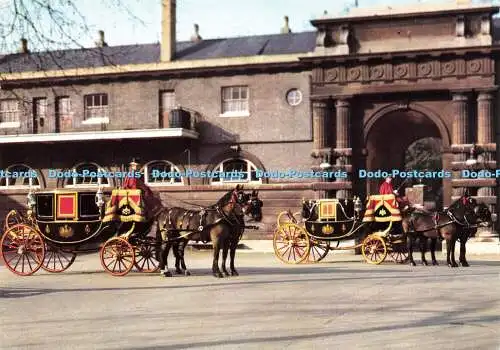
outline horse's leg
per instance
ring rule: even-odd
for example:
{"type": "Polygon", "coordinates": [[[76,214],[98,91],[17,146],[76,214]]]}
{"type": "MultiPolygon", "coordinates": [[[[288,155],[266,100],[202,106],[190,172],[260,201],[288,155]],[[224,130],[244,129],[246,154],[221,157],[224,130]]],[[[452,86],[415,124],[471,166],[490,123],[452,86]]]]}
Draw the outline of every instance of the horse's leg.
{"type": "Polygon", "coordinates": [[[437,238],[432,236],[430,246],[431,253],[432,265],[436,266],[439,265],[436,259],[435,254],[437,242],[437,238]]]}
{"type": "Polygon", "coordinates": [[[235,256],[237,247],[239,242],[237,238],[233,236],[230,242],[230,265],[231,275],[233,276],[237,276],[239,275],[235,268],[235,256]]]}
{"type": "Polygon", "coordinates": [[[213,261],[212,270],[214,277],[221,278],[223,277],[218,265],[219,257],[221,246],[221,240],[220,236],[215,239],[212,240],[214,252],[213,253],[213,261]]]}
{"type": "Polygon", "coordinates": [[[174,245],[173,250],[175,258],[175,265],[176,273],[178,274],[182,274],[183,272],[180,267],[181,261],[180,254],[181,244],[178,240],[174,245]]]}
{"type": "Polygon", "coordinates": [[[230,243],[229,240],[225,242],[224,241],[222,252],[222,271],[226,277],[230,275],[226,268],[226,261],[228,256],[229,246],[230,243]]]}
{"type": "Polygon", "coordinates": [[[462,267],[469,267],[469,265],[466,259],[466,249],[467,235],[463,234],[460,240],[460,250],[459,261],[462,267]]]}
{"type": "Polygon", "coordinates": [[[412,234],[413,233],[408,233],[407,237],[407,241],[408,259],[409,265],[416,266],[416,264],[413,258],[413,242],[414,238],[412,234]]]}
{"type": "Polygon", "coordinates": [[[172,273],[168,270],[168,257],[169,251],[171,247],[171,242],[166,242],[162,250],[161,255],[160,266],[162,266],[161,273],[164,277],[171,277],[172,273]]]}
{"type": "Polygon", "coordinates": [[[450,262],[448,263],[450,267],[458,267],[458,264],[456,263],[455,256],[455,248],[457,239],[455,235],[450,239],[449,244],[450,242],[450,253],[449,251],[450,257],[450,262]]]}
{"type": "Polygon", "coordinates": [[[426,255],[427,247],[427,237],[423,235],[419,237],[419,243],[421,254],[421,261],[422,265],[428,266],[425,255],[426,255]]]}
{"type": "Polygon", "coordinates": [[[185,261],[185,250],[189,240],[185,239],[180,242],[180,247],[179,251],[181,267],[185,276],[189,276],[192,274],[187,270],[186,266],[185,261]]]}

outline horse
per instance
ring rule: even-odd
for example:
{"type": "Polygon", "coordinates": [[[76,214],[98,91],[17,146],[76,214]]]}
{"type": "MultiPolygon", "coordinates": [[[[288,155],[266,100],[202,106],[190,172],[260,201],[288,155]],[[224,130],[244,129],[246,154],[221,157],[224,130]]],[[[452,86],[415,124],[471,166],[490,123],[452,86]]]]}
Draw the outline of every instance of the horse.
{"type": "MultiPolygon", "coordinates": [[[[250,216],[253,221],[258,222],[262,221],[262,211],[263,203],[258,196],[258,191],[254,190],[250,195],[243,192],[238,193],[238,201],[242,206],[244,215],[241,215],[238,219],[238,224],[233,229],[232,233],[229,238],[227,246],[224,247],[222,257],[222,270],[225,275],[229,276],[226,267],[226,262],[229,249],[231,276],[237,276],[239,275],[234,266],[235,256],[237,247],[245,229],[245,215],[250,216]]],[[[182,261],[183,266],[185,266],[183,259],[182,261]]],[[[184,256],[182,252],[182,260],[184,256]]]]}
{"type": "Polygon", "coordinates": [[[244,214],[242,206],[242,188],[238,185],[235,189],[228,192],[215,204],[198,211],[175,207],[165,210],[161,215],[158,221],[157,230],[157,239],[166,243],[157,250],[157,257],[160,262],[160,266],[163,276],[169,277],[172,275],[168,270],[167,260],[169,251],[172,246],[175,246],[176,262],[176,269],[178,273],[190,274],[186,268],[183,255],[185,247],[191,239],[202,241],[212,241],[214,250],[212,269],[214,277],[223,277],[218,265],[220,250],[229,246],[231,235],[235,227],[242,225],[239,220],[244,214]]]}
{"type": "Polygon", "coordinates": [[[491,213],[484,203],[479,203],[473,198],[467,195],[463,195],[449,206],[445,211],[433,213],[411,206],[402,212],[403,216],[403,230],[407,236],[408,260],[412,266],[416,266],[413,256],[413,243],[418,237],[420,245],[422,265],[428,265],[425,256],[427,248],[427,240],[432,240],[430,245],[432,265],[438,265],[435,255],[436,245],[438,238],[446,240],[447,244],[447,264],[451,267],[459,267],[455,260],[455,245],[458,240],[460,243],[460,252],[459,261],[462,266],[467,267],[469,265],[466,259],[466,241],[477,231],[478,225],[482,225],[491,222],[491,213]]]}
{"type": "MultiPolygon", "coordinates": [[[[254,190],[251,195],[243,192],[243,186],[236,188],[237,194],[236,196],[238,205],[241,206],[242,212],[240,215],[235,215],[233,224],[226,222],[222,224],[229,226],[230,232],[231,232],[225,241],[222,250],[222,264],[221,269],[225,276],[229,276],[226,266],[227,257],[229,251],[230,259],[230,268],[232,276],[238,276],[239,275],[234,266],[235,255],[237,246],[244,232],[245,227],[244,216],[250,216],[255,221],[260,222],[262,219],[262,209],[263,203],[258,197],[258,191],[254,190]]],[[[180,239],[180,241],[174,241],[173,245],[176,262],[176,272],[179,274],[183,273],[189,275],[186,268],[184,257],[184,250],[190,238],[180,239]]],[[[200,237],[189,237],[198,241],[200,237]]],[[[203,240],[208,242],[208,239],[203,240]]]]}

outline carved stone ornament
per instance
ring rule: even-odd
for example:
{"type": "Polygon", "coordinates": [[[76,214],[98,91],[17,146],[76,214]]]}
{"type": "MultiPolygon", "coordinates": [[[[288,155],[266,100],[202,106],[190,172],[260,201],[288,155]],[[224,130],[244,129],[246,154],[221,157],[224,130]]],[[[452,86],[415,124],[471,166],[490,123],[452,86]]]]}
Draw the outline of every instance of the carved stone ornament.
{"type": "Polygon", "coordinates": [[[418,64],[418,75],[424,77],[430,75],[432,71],[432,68],[430,63],[420,63],[422,64],[418,64]]]}
{"type": "Polygon", "coordinates": [[[398,79],[405,78],[408,74],[408,65],[406,64],[400,64],[402,65],[397,65],[394,70],[394,75],[396,79],[398,79]]]}
{"type": "Polygon", "coordinates": [[[455,63],[456,62],[447,62],[442,65],[442,72],[447,75],[451,75],[451,74],[455,73],[456,68],[455,63]]]}
{"type": "Polygon", "coordinates": [[[467,64],[468,71],[471,73],[479,73],[481,69],[481,61],[479,60],[471,60],[473,61],[469,61],[467,64]]]}
{"type": "Polygon", "coordinates": [[[361,68],[359,67],[353,67],[355,68],[350,68],[348,71],[348,79],[350,80],[354,80],[354,81],[359,79],[361,75],[361,68]]]}
{"type": "Polygon", "coordinates": [[[381,79],[384,75],[384,67],[380,66],[375,66],[370,68],[370,78],[373,79],[381,79]]]}
{"type": "Polygon", "coordinates": [[[338,76],[338,68],[332,68],[334,69],[330,69],[326,72],[325,81],[327,82],[331,82],[337,80],[338,76]]]}

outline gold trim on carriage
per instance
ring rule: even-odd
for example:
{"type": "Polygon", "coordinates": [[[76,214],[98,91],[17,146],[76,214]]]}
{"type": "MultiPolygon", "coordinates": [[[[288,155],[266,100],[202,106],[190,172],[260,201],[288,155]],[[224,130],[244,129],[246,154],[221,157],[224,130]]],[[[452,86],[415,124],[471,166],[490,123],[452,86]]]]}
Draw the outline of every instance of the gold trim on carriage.
{"type": "Polygon", "coordinates": [[[146,222],[147,218],[145,214],[145,209],[143,196],[143,192],[139,189],[114,189],[111,195],[111,199],[106,204],[103,222],[117,221],[124,222],[146,222]]]}
{"type": "Polygon", "coordinates": [[[401,213],[399,209],[397,200],[395,194],[388,194],[386,195],[373,195],[369,196],[366,206],[366,208],[363,219],[363,222],[393,222],[402,220],[401,213]]]}

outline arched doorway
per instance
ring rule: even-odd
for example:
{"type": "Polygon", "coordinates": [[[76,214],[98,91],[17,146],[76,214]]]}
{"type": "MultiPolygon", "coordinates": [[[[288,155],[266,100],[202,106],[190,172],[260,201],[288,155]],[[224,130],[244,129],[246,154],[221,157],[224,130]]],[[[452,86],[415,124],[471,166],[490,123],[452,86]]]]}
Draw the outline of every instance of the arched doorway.
{"type": "MultiPolygon", "coordinates": [[[[429,138],[439,139],[444,147],[450,146],[450,137],[447,129],[442,119],[433,112],[417,104],[410,104],[406,106],[399,106],[395,104],[384,107],[368,118],[364,126],[365,146],[367,153],[366,157],[365,168],[370,171],[380,170],[389,172],[393,169],[397,169],[401,171],[405,171],[405,159],[408,148],[417,141],[422,139],[429,138]]],[[[382,179],[367,178],[366,185],[367,194],[374,194],[378,192],[378,188],[382,179]]],[[[396,178],[394,184],[396,188],[403,183],[404,179],[396,178]]],[[[430,170],[441,170],[439,169],[427,169],[430,170]]]]}

